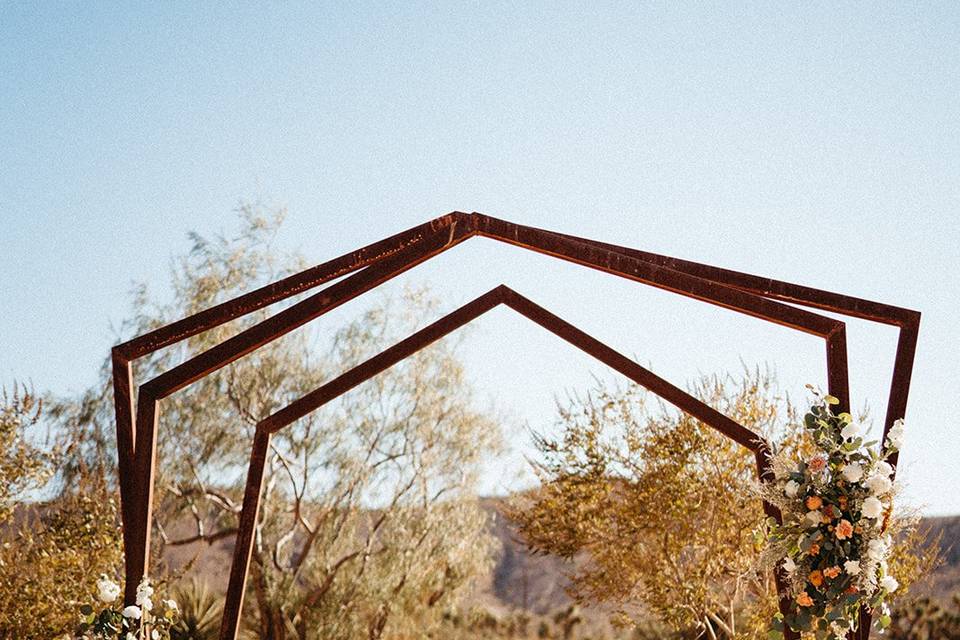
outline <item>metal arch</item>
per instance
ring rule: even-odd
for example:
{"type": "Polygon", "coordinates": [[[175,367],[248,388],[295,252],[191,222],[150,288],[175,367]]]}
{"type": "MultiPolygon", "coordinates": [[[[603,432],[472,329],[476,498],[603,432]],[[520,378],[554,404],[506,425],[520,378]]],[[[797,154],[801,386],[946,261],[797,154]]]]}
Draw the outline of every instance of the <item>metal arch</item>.
{"type": "MultiPolygon", "coordinates": [[[[342,395],[497,307],[503,305],[510,308],[694,417],[754,453],[758,477],[769,477],[771,449],[763,437],[667,381],[595,338],[506,286],[500,285],[364,361],[263,419],[256,426],[239,524],[220,630],[219,640],[233,640],[238,632],[261,495],[267,453],[272,435],[342,395]]],[[[767,515],[779,519],[780,512],[764,500],[763,507],[767,515]]],[[[783,593],[784,582],[778,572],[775,576],[778,592],[783,593]]],[[[789,600],[780,599],[781,612],[788,613],[789,600]]]]}
{"type": "MultiPolygon", "coordinates": [[[[127,564],[127,600],[132,600],[135,586],[146,567],[149,538],[156,413],[156,402],[150,399],[150,390],[163,392],[162,388],[142,386],[140,406],[135,408],[131,361],[224,323],[360,269],[367,270],[400,254],[416,263],[449,248],[437,239],[445,235],[449,246],[479,234],[703,300],[824,337],[827,341],[828,389],[841,400],[843,409],[848,406],[845,336],[842,323],[837,321],[824,336],[824,324],[810,325],[828,319],[774,302],[778,300],[897,326],[900,330],[884,433],[905,412],[920,319],[919,312],[812,288],[516,224],[476,213],[453,212],[138,337],[117,346],[112,351],[121,499],[127,564]],[[414,246],[422,251],[418,260],[412,255],[414,246]],[[133,420],[138,413],[145,419],[133,420]]],[[[869,617],[859,637],[869,637],[869,617]]],[[[367,290],[379,283],[369,283],[360,289],[367,290]]],[[[211,371],[224,365],[213,363],[211,371]]],[[[243,354],[228,356],[230,361],[243,354]]],[[[200,372],[194,380],[209,372],[200,372]]]]}
{"type": "MultiPolygon", "coordinates": [[[[156,449],[155,444],[159,400],[273,340],[445,250],[481,232],[476,222],[483,226],[482,234],[619,276],[686,295],[824,338],[827,346],[828,390],[843,402],[847,395],[846,347],[844,326],[842,322],[714,282],[701,279],[600,248],[595,248],[562,238],[551,238],[548,244],[535,237],[519,240],[517,236],[530,236],[528,228],[484,216],[454,213],[447,217],[449,224],[373,261],[360,271],[193,357],[140,386],[135,414],[135,448],[130,491],[134,499],[125,514],[131,516],[135,526],[125,538],[130,544],[127,554],[127,599],[133,600],[135,585],[147,570],[149,558],[156,449]]],[[[118,432],[122,415],[118,411],[118,432]]]]}

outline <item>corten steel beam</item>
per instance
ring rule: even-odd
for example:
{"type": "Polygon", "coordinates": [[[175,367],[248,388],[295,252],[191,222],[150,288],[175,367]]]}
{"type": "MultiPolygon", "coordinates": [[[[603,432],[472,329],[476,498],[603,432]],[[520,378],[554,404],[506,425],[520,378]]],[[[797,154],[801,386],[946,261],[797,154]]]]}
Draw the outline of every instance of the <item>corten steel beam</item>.
{"type": "MultiPolygon", "coordinates": [[[[770,472],[770,448],[762,437],[547,310],[505,286],[500,285],[349,370],[258,422],[246,487],[220,632],[220,640],[234,640],[238,631],[257,518],[269,437],[324,405],[502,304],[510,308],[694,417],[751,451],[756,459],[758,477],[767,478],[770,472]]],[[[778,518],[780,514],[771,504],[763,502],[766,515],[778,518]]],[[[782,593],[781,575],[776,576],[778,589],[782,593]]],[[[788,601],[782,601],[781,606],[786,614],[788,601]]]]}
{"type": "MultiPolygon", "coordinates": [[[[884,424],[884,438],[894,422],[905,415],[907,401],[921,315],[917,311],[864,299],[708,265],[565,234],[556,234],[572,240],[614,251],[706,279],[723,282],[730,286],[775,299],[841,314],[851,317],[898,327],[899,334],[884,424]]],[[[896,465],[896,455],[892,462],[896,465]]]]}
{"type": "MultiPolygon", "coordinates": [[[[611,270],[608,255],[607,264],[578,259],[577,254],[598,248],[661,267],[665,280],[633,279],[793,327],[789,319],[770,317],[756,308],[741,309],[735,302],[672,288],[670,272],[719,283],[720,296],[728,296],[732,288],[757,295],[901,326],[888,412],[887,429],[895,418],[904,414],[919,321],[917,312],[783,282],[722,269],[509,223],[482,215],[454,212],[260,289],[115,347],[113,354],[121,496],[123,507],[125,545],[127,549],[140,544],[130,544],[131,530],[140,529],[141,523],[135,515],[136,492],[131,488],[133,462],[144,449],[135,446],[132,398],[133,381],[130,370],[131,360],[358,269],[374,264],[434,231],[460,226],[468,237],[475,234],[474,225],[485,236],[627,277],[632,275],[611,270]]],[[[846,407],[848,403],[845,341],[841,331],[828,339],[828,388],[846,407]]],[[[127,583],[140,576],[132,576],[128,557],[127,583]]],[[[819,335],[817,331],[795,327],[819,335]]],[[[132,598],[132,589],[128,588],[128,598],[132,598]]],[[[149,520],[142,525],[149,529],[149,520]]]]}

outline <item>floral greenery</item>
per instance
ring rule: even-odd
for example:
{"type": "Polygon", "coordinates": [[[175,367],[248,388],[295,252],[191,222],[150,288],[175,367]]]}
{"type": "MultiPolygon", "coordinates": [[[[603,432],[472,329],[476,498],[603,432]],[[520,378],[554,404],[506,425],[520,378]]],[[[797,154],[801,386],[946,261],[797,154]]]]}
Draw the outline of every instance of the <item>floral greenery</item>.
{"type": "Polygon", "coordinates": [[[882,629],[891,623],[886,600],[900,586],[889,570],[888,562],[893,545],[892,535],[898,530],[909,527],[909,523],[893,514],[892,501],[894,493],[893,468],[887,460],[901,445],[903,422],[898,419],[879,451],[876,442],[865,442],[860,427],[848,413],[833,414],[832,406],[838,404],[837,399],[826,395],[804,416],[806,456],[801,457],[781,449],[774,458],[775,481],[761,486],[762,496],[782,511],[782,525],[771,518],[767,523],[767,546],[763,558],[765,564],[783,568],[794,605],[788,616],[775,618],[773,637],[779,637],[785,625],[796,631],[813,632],[816,638],[841,638],[858,625],[858,611],[862,605],[881,613],[877,623],[882,629]]]}
{"type": "Polygon", "coordinates": [[[98,598],[103,603],[109,605],[98,612],[89,604],[83,605],[80,610],[82,617],[81,623],[77,626],[74,637],[78,640],[110,640],[114,639],[131,640],[171,640],[171,628],[178,622],[179,610],[175,600],[159,600],[160,607],[154,605],[154,590],[148,578],[144,577],[137,589],[136,603],[122,608],[116,604],[122,589],[104,574],[97,583],[98,598]]]}

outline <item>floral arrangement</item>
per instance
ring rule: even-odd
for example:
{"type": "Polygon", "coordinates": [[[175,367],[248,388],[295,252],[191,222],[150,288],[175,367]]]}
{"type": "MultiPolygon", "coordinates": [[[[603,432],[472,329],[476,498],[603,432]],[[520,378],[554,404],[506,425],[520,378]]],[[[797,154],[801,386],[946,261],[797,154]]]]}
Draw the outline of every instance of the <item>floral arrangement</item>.
{"type": "Polygon", "coordinates": [[[781,568],[787,578],[787,589],[794,606],[789,615],[775,618],[771,637],[781,637],[785,625],[796,632],[812,632],[817,639],[840,639],[858,626],[860,606],[881,612],[877,624],[883,629],[891,623],[886,598],[899,587],[897,580],[888,573],[887,561],[892,547],[891,534],[897,525],[891,509],[894,492],[893,468],[887,459],[900,448],[903,435],[903,421],[896,421],[879,451],[876,442],[865,442],[861,426],[847,413],[834,414],[831,408],[839,400],[825,395],[804,417],[803,456],[780,450],[773,456],[774,481],[761,484],[761,497],[780,509],[783,523],[768,519],[763,564],[781,568]]]}
{"type": "Polygon", "coordinates": [[[101,603],[109,606],[97,611],[90,605],[83,605],[80,610],[83,617],[75,632],[74,639],[82,640],[169,640],[171,629],[179,617],[179,609],[176,601],[169,599],[159,601],[160,607],[155,607],[153,600],[155,591],[146,575],[137,588],[135,604],[120,608],[120,604],[116,604],[121,592],[119,585],[103,575],[97,583],[98,597],[101,603]]]}

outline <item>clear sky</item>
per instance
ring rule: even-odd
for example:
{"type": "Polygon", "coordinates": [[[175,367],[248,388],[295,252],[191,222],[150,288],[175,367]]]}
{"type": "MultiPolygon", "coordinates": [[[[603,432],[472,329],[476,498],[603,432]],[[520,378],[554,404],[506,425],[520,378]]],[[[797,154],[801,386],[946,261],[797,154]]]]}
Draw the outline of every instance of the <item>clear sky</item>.
{"type": "MultiPolygon", "coordinates": [[[[450,3],[439,4],[256,3],[4,3],[0,15],[0,380],[26,379],[43,389],[65,392],[91,385],[127,311],[130,281],[147,281],[162,295],[171,257],[188,249],[186,233],[229,230],[238,201],[258,200],[290,209],[280,242],[319,262],[451,210],[479,211],[511,220],[762,274],[918,309],[924,313],[903,456],[909,499],[932,513],[960,513],[960,431],[957,418],[960,200],[960,4],[875,3],[838,7],[833,3],[582,3],[450,3]]],[[[700,374],[766,362],[778,371],[783,389],[802,401],[804,383],[825,384],[822,342],[749,318],[482,240],[474,240],[403,277],[403,283],[431,282],[451,308],[503,281],[680,384],[700,374]]],[[[513,415],[516,454],[486,480],[491,487],[507,488],[530,442],[523,425],[541,429],[552,422],[553,394],[585,387],[604,368],[502,309],[481,320],[464,348],[471,374],[486,395],[513,415]]],[[[853,405],[883,413],[896,336],[892,328],[849,322],[853,405]]],[[[357,302],[319,323],[330,329],[364,304],[357,302]]]]}

